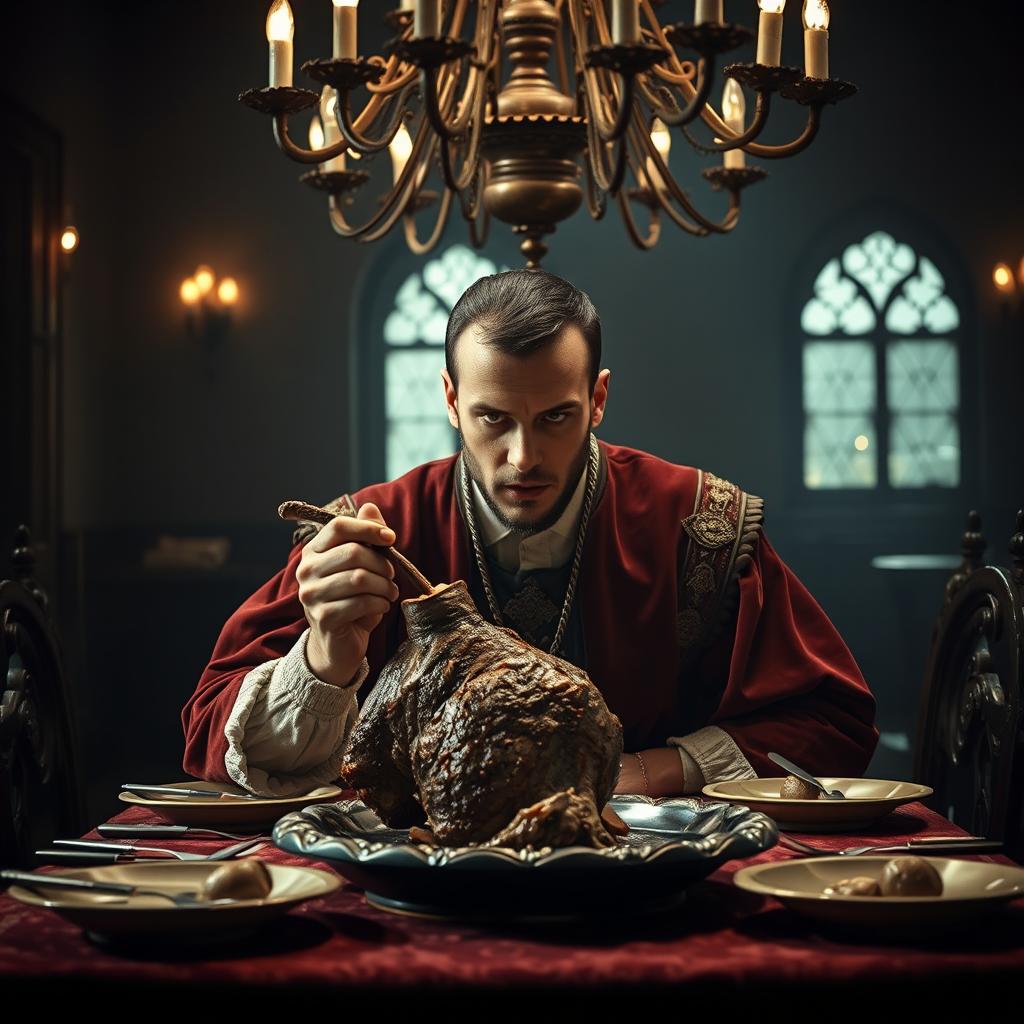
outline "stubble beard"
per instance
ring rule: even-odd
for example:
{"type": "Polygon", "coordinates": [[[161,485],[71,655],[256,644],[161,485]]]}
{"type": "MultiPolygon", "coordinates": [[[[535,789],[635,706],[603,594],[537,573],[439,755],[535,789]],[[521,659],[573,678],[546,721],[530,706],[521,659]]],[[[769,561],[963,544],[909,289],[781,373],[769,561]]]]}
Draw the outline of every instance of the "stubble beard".
{"type": "MultiPolygon", "coordinates": [[[[475,482],[487,505],[504,527],[519,535],[529,536],[551,527],[561,516],[570,502],[589,459],[592,429],[588,428],[580,449],[575,457],[562,492],[550,510],[542,519],[529,523],[511,519],[507,515],[497,503],[485,485],[479,465],[466,444],[461,428],[458,429],[463,461],[470,479],[475,482]]],[[[528,477],[524,482],[530,482],[528,477]]]]}

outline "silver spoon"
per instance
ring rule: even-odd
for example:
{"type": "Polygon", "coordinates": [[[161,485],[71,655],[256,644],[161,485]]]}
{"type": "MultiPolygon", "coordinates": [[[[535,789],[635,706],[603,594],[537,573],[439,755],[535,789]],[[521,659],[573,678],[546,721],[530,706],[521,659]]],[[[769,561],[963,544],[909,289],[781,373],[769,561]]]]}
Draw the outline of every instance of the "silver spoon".
{"type": "Polygon", "coordinates": [[[812,775],[783,756],[773,752],[768,752],[768,758],[791,774],[816,787],[828,799],[845,799],[845,795],[837,789],[831,791],[812,775]]]}

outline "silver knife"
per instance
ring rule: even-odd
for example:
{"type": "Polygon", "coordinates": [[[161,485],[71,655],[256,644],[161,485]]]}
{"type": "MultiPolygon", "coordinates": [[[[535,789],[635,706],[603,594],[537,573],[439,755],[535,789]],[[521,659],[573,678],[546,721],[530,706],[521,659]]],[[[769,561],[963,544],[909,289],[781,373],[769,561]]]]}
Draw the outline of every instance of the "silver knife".
{"type": "Polygon", "coordinates": [[[121,788],[124,792],[128,790],[138,793],[146,793],[153,792],[171,795],[201,797],[208,799],[242,799],[255,800],[266,799],[253,794],[244,794],[214,791],[199,790],[187,788],[162,785],[147,786],[135,784],[122,784],[121,788]]]}
{"type": "Polygon", "coordinates": [[[830,790],[812,775],[778,753],[770,752],[767,756],[772,761],[793,775],[812,785],[826,796],[830,796],[834,799],[845,797],[838,789],[830,790]]]}
{"type": "MultiPolygon", "coordinates": [[[[256,846],[266,845],[258,839],[248,839],[218,850],[211,854],[187,854],[158,847],[142,846],[132,843],[123,843],[78,839],[53,839],[53,845],[63,847],[72,847],[79,850],[113,852],[134,856],[136,851],[161,853],[177,859],[217,861],[231,858],[256,846]]],[[[36,851],[49,854],[56,851],[36,851]]]]}

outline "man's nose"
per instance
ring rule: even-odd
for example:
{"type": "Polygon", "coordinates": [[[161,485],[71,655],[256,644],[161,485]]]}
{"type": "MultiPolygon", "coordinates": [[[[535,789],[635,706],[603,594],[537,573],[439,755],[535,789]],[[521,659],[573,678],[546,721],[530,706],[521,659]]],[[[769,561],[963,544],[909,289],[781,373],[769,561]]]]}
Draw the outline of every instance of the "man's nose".
{"type": "Polygon", "coordinates": [[[520,474],[526,474],[540,463],[539,450],[526,430],[521,430],[516,432],[511,442],[507,457],[508,462],[515,467],[520,474]]]}

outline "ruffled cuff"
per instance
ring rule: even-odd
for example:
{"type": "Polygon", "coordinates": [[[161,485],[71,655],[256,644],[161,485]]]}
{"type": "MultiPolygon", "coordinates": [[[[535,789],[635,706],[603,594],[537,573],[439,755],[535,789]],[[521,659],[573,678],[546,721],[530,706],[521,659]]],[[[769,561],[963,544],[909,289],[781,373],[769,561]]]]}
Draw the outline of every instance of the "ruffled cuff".
{"type": "MultiPolygon", "coordinates": [[[[708,783],[758,777],[756,773],[731,736],[718,726],[708,726],[682,737],[669,737],[666,744],[680,748],[680,757],[685,752],[697,766],[703,777],[701,787],[708,783]]],[[[690,776],[686,772],[686,760],[683,759],[687,792],[696,792],[690,786],[690,776]]]]}
{"type": "Polygon", "coordinates": [[[311,670],[305,655],[307,628],[285,656],[258,665],[246,675],[224,729],[228,745],[224,765],[230,778],[248,791],[267,797],[286,797],[306,793],[317,786],[336,782],[351,731],[358,714],[356,692],[370,671],[365,658],[353,681],[342,688],[319,679],[311,670]]]}

